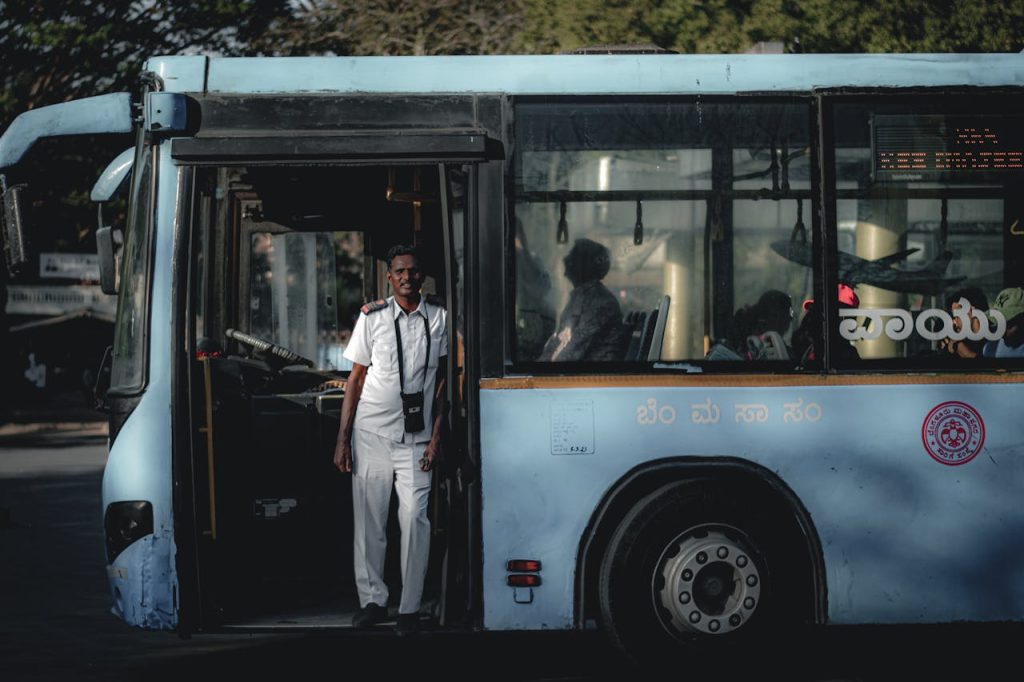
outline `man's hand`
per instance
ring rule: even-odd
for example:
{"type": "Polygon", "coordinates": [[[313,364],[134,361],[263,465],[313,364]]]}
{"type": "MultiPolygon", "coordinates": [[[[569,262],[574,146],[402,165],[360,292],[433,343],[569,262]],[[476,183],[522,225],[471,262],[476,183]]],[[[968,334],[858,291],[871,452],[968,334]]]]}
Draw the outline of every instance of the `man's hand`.
{"type": "Polygon", "coordinates": [[[349,473],[352,469],[352,455],[351,444],[346,440],[340,438],[335,448],[334,461],[335,466],[343,473],[349,473]]]}
{"type": "Polygon", "coordinates": [[[439,360],[437,369],[434,399],[434,414],[431,432],[432,436],[425,449],[424,454],[419,461],[421,471],[428,472],[432,470],[439,457],[441,449],[442,433],[445,423],[445,417],[448,407],[445,399],[447,368],[447,358],[443,355],[439,360]]]}
{"type": "Polygon", "coordinates": [[[420,470],[426,472],[431,471],[437,458],[439,450],[439,447],[433,440],[426,445],[423,457],[419,460],[420,470]]]}

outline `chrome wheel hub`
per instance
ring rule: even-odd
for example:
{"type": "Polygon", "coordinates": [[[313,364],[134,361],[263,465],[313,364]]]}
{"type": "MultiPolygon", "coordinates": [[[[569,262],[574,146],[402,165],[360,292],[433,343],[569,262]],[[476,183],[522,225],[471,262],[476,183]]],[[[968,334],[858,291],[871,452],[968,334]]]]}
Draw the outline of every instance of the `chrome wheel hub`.
{"type": "Polygon", "coordinates": [[[695,634],[722,635],[738,630],[753,616],[760,603],[762,577],[749,549],[751,545],[740,531],[730,527],[717,525],[696,527],[685,532],[669,543],[656,568],[653,583],[653,595],[656,610],[663,625],[672,634],[695,634]]]}

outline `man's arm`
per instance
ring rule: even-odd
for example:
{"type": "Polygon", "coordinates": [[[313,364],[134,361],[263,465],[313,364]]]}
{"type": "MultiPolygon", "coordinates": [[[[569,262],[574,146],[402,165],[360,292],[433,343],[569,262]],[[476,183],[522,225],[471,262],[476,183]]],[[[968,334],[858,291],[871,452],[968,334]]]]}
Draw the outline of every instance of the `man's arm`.
{"type": "Polygon", "coordinates": [[[358,404],[366,377],[367,366],[354,362],[346,383],[345,392],[341,409],[339,430],[334,457],[334,463],[341,472],[352,472],[352,456],[351,445],[352,431],[358,404]]]}
{"type": "Polygon", "coordinates": [[[438,364],[436,378],[436,388],[434,398],[433,423],[431,433],[431,438],[420,461],[420,467],[422,471],[430,471],[440,451],[441,438],[448,409],[446,386],[446,375],[447,357],[440,357],[438,364]]]}

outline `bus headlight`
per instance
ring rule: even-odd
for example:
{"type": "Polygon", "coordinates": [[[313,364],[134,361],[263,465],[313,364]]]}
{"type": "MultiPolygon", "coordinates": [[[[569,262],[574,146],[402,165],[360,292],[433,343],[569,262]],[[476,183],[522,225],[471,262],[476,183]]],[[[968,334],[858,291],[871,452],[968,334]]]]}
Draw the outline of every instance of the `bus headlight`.
{"type": "Polygon", "coordinates": [[[107,560],[109,565],[129,544],[153,532],[153,511],[151,503],[147,501],[123,501],[113,503],[108,506],[105,513],[104,523],[106,540],[107,560]]]}

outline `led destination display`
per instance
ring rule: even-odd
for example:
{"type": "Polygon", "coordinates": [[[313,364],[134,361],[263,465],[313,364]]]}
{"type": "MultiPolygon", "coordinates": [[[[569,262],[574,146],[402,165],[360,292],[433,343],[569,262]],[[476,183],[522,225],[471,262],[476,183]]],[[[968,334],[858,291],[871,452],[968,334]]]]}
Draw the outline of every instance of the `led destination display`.
{"type": "Polygon", "coordinates": [[[1024,119],[1002,116],[879,115],[872,119],[872,136],[873,176],[875,180],[906,181],[944,179],[979,179],[1024,171],[1024,135],[1021,128],[1024,119]]]}

